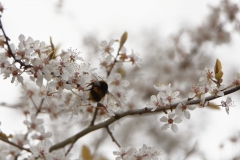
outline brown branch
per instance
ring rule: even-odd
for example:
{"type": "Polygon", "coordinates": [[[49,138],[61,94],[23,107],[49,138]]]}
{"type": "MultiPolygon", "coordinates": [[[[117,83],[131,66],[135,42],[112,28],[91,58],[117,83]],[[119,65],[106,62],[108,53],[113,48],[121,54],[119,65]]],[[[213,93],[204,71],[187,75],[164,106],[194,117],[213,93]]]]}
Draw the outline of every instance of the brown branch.
{"type": "Polygon", "coordinates": [[[24,66],[26,70],[26,68],[29,68],[33,66],[31,65],[27,65],[22,61],[18,59],[16,59],[15,55],[13,53],[9,44],[10,39],[8,37],[6,34],[2,24],[1,17],[0,15],[0,29],[1,29],[6,40],[6,42],[5,42],[7,46],[8,50],[8,53],[13,57],[14,61],[19,63],[21,67],[24,66]]]}
{"type": "Polygon", "coordinates": [[[109,128],[109,126],[107,126],[105,127],[108,133],[111,137],[113,142],[115,142],[118,147],[120,148],[121,146],[120,145],[115,138],[109,128]]]}
{"type": "Polygon", "coordinates": [[[1,106],[10,108],[15,109],[21,106],[22,104],[21,103],[15,104],[11,104],[13,105],[9,104],[5,103],[6,102],[1,102],[0,105],[1,106]]]}
{"type": "Polygon", "coordinates": [[[0,141],[1,140],[9,144],[18,148],[22,150],[24,150],[28,152],[32,152],[29,150],[31,149],[25,148],[14,143],[10,141],[6,138],[0,137],[0,141]]]}
{"type": "MultiPolygon", "coordinates": [[[[49,152],[59,149],[71,143],[74,143],[80,138],[91,132],[92,132],[101,128],[106,128],[104,127],[108,126],[114,122],[126,116],[133,115],[139,115],[146,114],[150,113],[163,112],[167,110],[176,108],[176,107],[179,103],[180,102],[176,103],[175,103],[170,106],[167,106],[163,108],[159,108],[154,111],[150,111],[153,109],[151,108],[146,108],[129,110],[125,112],[120,113],[116,113],[114,117],[110,117],[110,118],[103,122],[93,126],[89,126],[71,137],[68,138],[50,147],[49,152]]],[[[224,91],[224,95],[228,95],[229,94],[237,91],[240,90],[240,86],[236,86],[236,87],[224,91]]],[[[195,105],[199,104],[201,100],[199,99],[197,100],[192,100],[188,102],[188,105],[195,105]]],[[[210,96],[205,98],[205,101],[208,101],[219,98],[220,97],[214,96],[210,96]]]]}
{"type": "Polygon", "coordinates": [[[98,109],[99,108],[95,108],[94,114],[90,124],[90,126],[93,126],[97,115],[98,109]]]}
{"type": "Polygon", "coordinates": [[[72,143],[68,149],[65,154],[65,158],[67,156],[73,147],[74,143],[72,143]]]}
{"type": "MultiPolygon", "coordinates": [[[[36,107],[37,111],[35,115],[36,117],[40,112],[41,110],[43,105],[44,99],[42,98],[40,103],[39,106],[40,107],[36,107]]],[[[31,99],[33,102],[32,98],[31,99]]]]}

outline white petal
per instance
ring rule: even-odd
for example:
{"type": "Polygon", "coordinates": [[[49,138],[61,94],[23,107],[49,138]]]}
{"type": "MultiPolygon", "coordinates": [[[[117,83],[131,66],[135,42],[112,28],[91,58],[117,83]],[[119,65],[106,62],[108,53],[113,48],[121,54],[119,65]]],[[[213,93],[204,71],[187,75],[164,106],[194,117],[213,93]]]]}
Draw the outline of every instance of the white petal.
{"type": "Polygon", "coordinates": [[[186,107],[190,110],[192,110],[196,109],[196,106],[190,105],[186,107]]]}
{"type": "Polygon", "coordinates": [[[175,117],[174,120],[175,123],[181,123],[182,121],[183,120],[179,117],[175,117]]]}
{"type": "Polygon", "coordinates": [[[168,118],[166,116],[162,116],[164,117],[161,117],[160,121],[163,122],[167,122],[168,118]]]}
{"type": "Polygon", "coordinates": [[[115,77],[117,80],[121,80],[122,77],[121,74],[117,73],[115,73],[115,77]]]}
{"type": "Polygon", "coordinates": [[[165,124],[160,128],[163,130],[167,130],[169,128],[169,124],[165,124]]]}
{"type": "Polygon", "coordinates": [[[181,93],[178,91],[174,91],[176,92],[172,93],[171,97],[174,98],[175,98],[181,93]]]}
{"type": "Polygon", "coordinates": [[[227,97],[226,102],[228,104],[232,102],[232,101],[231,97],[227,97]]]}
{"type": "Polygon", "coordinates": [[[172,131],[175,133],[177,133],[178,129],[177,125],[173,124],[171,127],[172,131]]]}
{"type": "Polygon", "coordinates": [[[188,101],[188,98],[186,98],[182,100],[182,104],[186,105],[188,101]]]}
{"type": "Polygon", "coordinates": [[[229,114],[229,107],[227,106],[225,107],[227,114],[229,114]]]}
{"type": "Polygon", "coordinates": [[[152,95],[150,98],[150,100],[152,103],[156,101],[157,101],[156,95],[152,95]]]}
{"type": "Polygon", "coordinates": [[[156,109],[159,107],[155,106],[151,109],[152,112],[156,110],[156,109]]]}
{"type": "Polygon", "coordinates": [[[190,119],[190,112],[188,111],[184,111],[184,114],[187,119],[190,119]]]}
{"type": "Polygon", "coordinates": [[[168,116],[168,118],[174,118],[175,116],[175,114],[173,113],[169,113],[168,116]]]}
{"type": "Polygon", "coordinates": [[[195,92],[191,92],[188,94],[188,98],[193,98],[197,95],[196,94],[195,92]]]}
{"type": "Polygon", "coordinates": [[[106,47],[107,46],[107,42],[106,41],[102,41],[101,44],[102,47],[106,47]]]}
{"type": "Polygon", "coordinates": [[[123,87],[126,87],[130,85],[128,84],[130,84],[128,80],[123,80],[121,83],[123,87]]]}
{"type": "Polygon", "coordinates": [[[18,38],[19,40],[21,42],[25,40],[25,36],[21,34],[21,36],[20,34],[18,38]]]}
{"type": "Polygon", "coordinates": [[[182,111],[181,107],[177,107],[175,110],[176,115],[180,115],[178,116],[182,115],[182,111]]]}
{"type": "Polygon", "coordinates": [[[166,99],[168,96],[163,92],[159,92],[158,94],[162,99],[166,99]]]}
{"type": "Polygon", "coordinates": [[[112,39],[109,41],[109,46],[112,46],[115,41],[116,40],[112,39]]]}

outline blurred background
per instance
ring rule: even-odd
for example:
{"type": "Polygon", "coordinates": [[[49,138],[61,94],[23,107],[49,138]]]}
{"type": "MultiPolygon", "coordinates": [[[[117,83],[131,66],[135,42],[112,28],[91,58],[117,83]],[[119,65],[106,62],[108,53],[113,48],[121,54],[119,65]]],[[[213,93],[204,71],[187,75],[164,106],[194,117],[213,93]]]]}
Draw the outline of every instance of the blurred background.
{"type": "MultiPolygon", "coordinates": [[[[186,0],[182,1],[176,0],[158,0],[140,1],[134,0],[130,1],[124,0],[120,1],[114,0],[91,1],[79,0],[20,0],[0,0],[5,9],[2,16],[2,21],[6,32],[12,43],[17,44],[19,34],[29,36],[36,40],[44,41],[49,44],[49,38],[52,37],[54,44],[65,51],[70,48],[77,49],[86,62],[92,63],[96,68],[99,64],[99,55],[98,48],[102,40],[119,39],[124,31],[128,31],[128,39],[125,46],[130,54],[134,50],[142,59],[142,67],[139,68],[130,64],[124,65],[124,78],[130,81],[129,90],[132,96],[131,102],[132,108],[143,108],[149,101],[151,95],[158,94],[153,85],[159,83],[171,83],[173,88],[181,92],[181,98],[186,97],[192,85],[197,83],[205,66],[209,67],[212,71],[217,57],[221,61],[224,73],[223,80],[225,85],[230,84],[236,77],[240,69],[239,60],[240,40],[239,5],[239,0],[226,1],[212,0],[186,0]]],[[[121,125],[115,128],[113,133],[122,146],[132,146],[139,149],[143,144],[159,147],[163,153],[162,159],[180,160],[185,159],[240,159],[240,129],[239,122],[240,118],[239,93],[235,93],[231,95],[235,103],[235,108],[230,108],[230,112],[228,116],[223,108],[214,109],[210,108],[198,108],[191,112],[191,120],[183,118],[183,122],[178,125],[180,131],[176,134],[169,130],[161,131],[162,123],[158,120],[164,115],[159,113],[148,115],[127,117],[121,120],[121,125]]],[[[105,130],[99,130],[79,140],[73,151],[79,152],[81,145],[87,145],[93,153],[106,159],[113,159],[112,151],[117,150],[117,146],[112,142],[105,130]]],[[[24,132],[23,117],[16,110],[2,106],[0,112],[1,129],[8,133],[24,132]]],[[[21,85],[11,84],[9,79],[5,80],[0,75],[0,103],[15,104],[20,101],[21,91],[21,85]]],[[[74,134],[82,128],[78,125],[72,132],[66,134],[64,139],[74,134]]],[[[218,104],[227,97],[223,97],[213,102],[218,104]]],[[[54,122],[49,122],[50,129],[54,122]]],[[[58,127],[64,132],[64,128],[58,127]]],[[[61,140],[57,139],[55,143],[61,140]]]]}

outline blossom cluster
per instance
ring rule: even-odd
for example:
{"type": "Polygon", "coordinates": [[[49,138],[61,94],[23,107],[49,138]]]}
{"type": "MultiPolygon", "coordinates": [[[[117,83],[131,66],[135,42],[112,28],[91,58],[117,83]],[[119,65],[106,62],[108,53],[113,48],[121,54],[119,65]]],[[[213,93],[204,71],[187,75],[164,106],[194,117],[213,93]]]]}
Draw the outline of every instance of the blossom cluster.
{"type": "MultiPolygon", "coordinates": [[[[70,112],[72,116],[80,114],[83,119],[89,119],[93,117],[94,108],[99,107],[99,112],[96,118],[98,120],[105,120],[110,117],[115,115],[115,112],[124,109],[124,105],[128,100],[127,86],[129,85],[129,81],[123,79],[120,73],[111,74],[108,78],[108,75],[116,63],[128,60],[137,65],[140,60],[134,53],[130,54],[125,60],[119,60],[122,55],[121,49],[115,59],[109,56],[103,57],[110,64],[105,71],[106,82],[109,88],[113,88],[115,89],[101,100],[102,105],[100,108],[96,102],[89,97],[89,91],[92,89],[88,86],[94,81],[98,81],[103,78],[93,72],[97,69],[91,68],[91,64],[84,62],[84,61],[79,52],[70,48],[66,51],[63,51],[59,54],[56,53],[56,49],[51,45],[46,45],[46,43],[29,37],[27,39],[24,35],[20,35],[18,45],[12,44],[8,44],[8,42],[5,38],[1,39],[2,43],[0,55],[0,74],[2,74],[5,80],[11,78],[11,82],[20,83],[22,87],[21,105],[20,109],[27,119],[23,122],[27,127],[28,129],[26,134],[17,134],[13,135],[13,138],[8,139],[9,142],[17,144],[20,147],[28,147],[33,154],[27,158],[29,159],[33,159],[37,157],[44,159],[57,159],[62,158],[69,159],[64,155],[65,151],[57,151],[49,152],[49,148],[52,144],[51,140],[52,136],[52,132],[46,132],[43,124],[45,120],[36,118],[39,113],[48,113],[48,114],[52,120],[59,118],[60,115],[65,116],[70,112]]],[[[0,156],[5,157],[14,157],[22,154],[22,150],[14,147],[14,150],[5,148],[1,151],[0,156]]],[[[101,45],[99,50],[106,50],[108,46],[101,45]]]]}
{"type": "MultiPolygon", "coordinates": [[[[163,112],[167,114],[167,116],[163,116],[159,121],[166,123],[160,128],[163,130],[170,128],[175,134],[178,130],[176,123],[181,123],[182,119],[178,116],[184,115],[186,119],[190,119],[190,110],[194,110],[196,107],[203,108],[208,106],[209,102],[205,100],[205,97],[211,95],[216,97],[220,97],[224,96],[224,92],[227,88],[222,82],[222,75],[223,77],[222,67],[220,61],[217,59],[214,70],[214,72],[209,70],[208,68],[204,68],[204,72],[199,79],[199,84],[192,86],[191,90],[188,95],[188,97],[181,100],[178,97],[180,93],[179,91],[172,91],[171,84],[165,85],[166,84],[158,85],[154,85],[155,89],[160,92],[156,95],[152,95],[149,102],[147,106],[152,108],[151,112],[159,109],[163,109],[163,112]],[[196,99],[200,100],[199,105],[195,105],[187,104],[192,100],[196,100],[196,99]],[[167,113],[167,109],[171,109],[171,112],[167,113]],[[173,111],[174,108],[174,113],[173,111]]],[[[229,107],[234,106],[232,99],[229,97],[227,97],[226,101],[221,101],[221,105],[217,105],[220,106],[225,107],[227,114],[229,114],[229,107]]],[[[239,73],[238,78],[232,82],[232,84],[229,88],[239,85],[239,73]]]]}
{"type": "MultiPolygon", "coordinates": [[[[5,79],[10,78],[12,83],[14,82],[23,84],[28,83],[23,76],[25,72],[35,84],[39,87],[37,92],[40,97],[46,99],[47,104],[53,103],[57,106],[63,105],[63,102],[59,101],[52,101],[53,97],[60,97],[67,96],[70,91],[75,94],[71,97],[71,101],[67,106],[65,103],[65,110],[67,111],[71,110],[74,115],[81,113],[84,113],[83,117],[88,117],[86,115],[93,106],[97,106],[95,102],[89,101],[88,92],[90,88],[87,84],[91,84],[93,78],[98,79],[94,74],[94,70],[89,63],[85,63],[79,52],[75,50],[71,49],[64,51],[57,55],[55,49],[38,40],[34,40],[30,37],[26,39],[24,35],[19,35],[19,45],[10,44],[10,48],[4,48],[0,54],[0,72],[4,77],[5,79]]],[[[123,104],[127,102],[127,92],[126,88],[130,83],[126,80],[122,80],[121,74],[115,72],[114,76],[107,77],[106,81],[109,85],[109,87],[114,87],[113,96],[123,104]]],[[[116,106],[116,103],[111,103],[107,99],[105,105],[112,104],[102,111],[108,114],[110,110],[116,111],[120,108],[116,106]]],[[[111,56],[103,57],[111,66],[108,66],[105,74],[109,74],[108,71],[110,72],[108,67],[112,67],[117,61],[115,57],[115,59],[111,56]]],[[[108,51],[109,55],[113,50],[111,47],[112,43],[105,45],[104,40],[101,44],[100,51],[108,51]]],[[[134,64],[141,60],[133,53],[126,58],[134,64]]],[[[118,58],[123,56],[120,50],[118,58]]],[[[30,92],[27,88],[25,92],[30,92]]],[[[124,62],[124,60],[120,60],[118,61],[124,62]]],[[[68,97],[63,98],[67,99],[68,97]]]]}
{"type": "Polygon", "coordinates": [[[134,148],[130,147],[124,148],[122,147],[118,150],[120,151],[115,151],[112,153],[116,156],[117,156],[115,160],[159,160],[161,153],[161,152],[158,148],[154,147],[149,147],[144,144],[143,144],[142,148],[141,148],[138,150],[134,148]]]}

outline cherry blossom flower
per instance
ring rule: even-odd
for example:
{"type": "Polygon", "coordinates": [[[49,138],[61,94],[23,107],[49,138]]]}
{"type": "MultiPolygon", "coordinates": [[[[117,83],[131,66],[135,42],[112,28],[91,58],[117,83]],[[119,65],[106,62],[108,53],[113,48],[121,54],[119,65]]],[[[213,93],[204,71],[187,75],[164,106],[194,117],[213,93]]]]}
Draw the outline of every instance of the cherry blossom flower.
{"type": "Polygon", "coordinates": [[[168,117],[164,116],[160,119],[161,122],[165,122],[165,124],[160,128],[163,130],[165,130],[169,128],[170,126],[171,128],[171,130],[175,133],[177,133],[178,129],[177,125],[174,123],[181,123],[182,121],[182,119],[181,118],[176,116],[176,118],[174,113],[170,113],[169,112],[168,117]]]}
{"type": "Polygon", "coordinates": [[[113,84],[116,86],[125,88],[129,86],[129,81],[127,80],[120,80],[122,79],[122,75],[118,73],[115,73],[115,80],[114,80],[110,83],[113,84]]]}
{"type": "Polygon", "coordinates": [[[232,97],[227,97],[226,101],[221,101],[222,107],[225,107],[227,114],[229,114],[229,107],[234,107],[234,103],[231,98],[232,97]]]}
{"type": "Polygon", "coordinates": [[[25,134],[15,134],[12,139],[12,142],[22,147],[25,145],[29,144],[29,141],[25,138],[25,134]]]}
{"type": "Polygon", "coordinates": [[[237,73],[237,77],[232,83],[232,84],[237,86],[240,85],[240,73],[237,73]]]}
{"type": "Polygon", "coordinates": [[[152,95],[150,99],[150,103],[147,104],[147,106],[152,108],[151,112],[152,111],[155,111],[157,108],[165,105],[162,101],[159,93],[156,97],[156,95],[152,95]]]}
{"type": "Polygon", "coordinates": [[[141,68],[141,64],[140,64],[142,60],[143,59],[139,58],[139,56],[135,53],[134,52],[132,49],[132,54],[127,57],[130,58],[130,63],[131,61],[133,65],[134,63],[137,67],[141,68]]]}
{"type": "Polygon", "coordinates": [[[214,76],[212,71],[211,71],[207,68],[205,68],[205,72],[201,78],[200,76],[199,82],[200,82],[210,87],[214,84],[213,81],[214,76]]]}
{"type": "Polygon", "coordinates": [[[10,65],[10,63],[7,56],[4,54],[0,54],[0,73],[4,73],[6,70],[10,65]]]}
{"type": "Polygon", "coordinates": [[[154,147],[148,147],[147,145],[143,144],[142,148],[141,148],[138,150],[134,148],[130,147],[124,148],[122,147],[118,150],[120,151],[114,151],[113,154],[117,156],[119,156],[114,159],[117,160],[159,160],[159,156],[161,155],[161,151],[158,148],[154,147]]]}
{"type": "Polygon", "coordinates": [[[109,43],[106,42],[108,41],[103,41],[101,42],[101,46],[100,51],[103,57],[107,56],[107,55],[112,53],[114,50],[111,46],[114,44],[114,40],[113,39],[109,41],[109,43]]]}
{"type": "Polygon", "coordinates": [[[38,130],[43,123],[44,123],[43,119],[37,119],[35,115],[31,115],[30,117],[31,121],[26,120],[25,119],[23,123],[28,126],[29,132],[33,131],[34,130],[38,130]]]}
{"type": "Polygon", "coordinates": [[[117,156],[119,156],[114,159],[117,160],[123,160],[124,159],[125,160],[130,159],[133,154],[135,153],[136,149],[128,147],[125,148],[121,147],[118,151],[114,151],[113,154],[117,156]]]}
{"type": "Polygon", "coordinates": [[[171,88],[171,84],[169,84],[168,87],[165,88],[165,91],[159,92],[159,95],[162,99],[163,103],[168,104],[170,104],[171,106],[171,104],[176,102],[178,100],[177,97],[180,93],[181,92],[177,91],[173,92],[171,88]]]}
{"type": "Polygon", "coordinates": [[[192,99],[193,98],[201,93],[200,91],[200,87],[197,85],[195,85],[191,87],[191,90],[188,95],[188,98],[192,99]]]}
{"type": "Polygon", "coordinates": [[[45,132],[45,128],[42,126],[40,126],[37,131],[41,134],[36,133],[32,135],[33,140],[34,139],[37,139],[41,141],[49,138],[53,135],[52,134],[51,132],[45,132]]]}
{"type": "Polygon", "coordinates": [[[63,91],[63,89],[71,90],[72,88],[70,84],[69,84],[65,81],[59,78],[53,78],[55,79],[48,84],[48,87],[52,89],[56,89],[58,94],[61,94],[63,91]]]}
{"type": "Polygon", "coordinates": [[[225,85],[221,85],[220,87],[216,87],[212,88],[212,89],[210,93],[215,96],[224,96],[223,88],[224,89],[225,89],[225,85]]]}
{"type": "Polygon", "coordinates": [[[16,156],[20,155],[20,154],[22,151],[18,148],[10,146],[6,149],[1,150],[0,157],[1,159],[3,156],[3,160],[10,159],[10,160],[14,160],[16,156]]]}
{"type": "Polygon", "coordinates": [[[49,156],[49,148],[50,148],[52,144],[51,141],[47,140],[42,140],[44,141],[41,141],[35,146],[30,147],[30,149],[33,154],[32,156],[35,157],[40,157],[44,158],[48,156],[49,156]]]}
{"type": "Polygon", "coordinates": [[[23,83],[23,78],[21,74],[24,73],[19,69],[17,68],[15,64],[14,64],[10,66],[5,70],[4,71],[4,78],[6,78],[10,77],[11,74],[12,76],[11,83],[15,82],[16,79],[18,83],[19,81],[22,85],[23,83]]]}
{"type": "Polygon", "coordinates": [[[188,119],[190,119],[190,114],[189,110],[194,110],[196,107],[197,106],[187,105],[188,99],[186,98],[187,99],[183,99],[183,101],[179,103],[176,107],[175,113],[177,114],[175,115],[180,115],[178,116],[182,115],[183,112],[184,114],[184,116],[188,119]]]}

